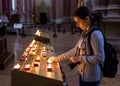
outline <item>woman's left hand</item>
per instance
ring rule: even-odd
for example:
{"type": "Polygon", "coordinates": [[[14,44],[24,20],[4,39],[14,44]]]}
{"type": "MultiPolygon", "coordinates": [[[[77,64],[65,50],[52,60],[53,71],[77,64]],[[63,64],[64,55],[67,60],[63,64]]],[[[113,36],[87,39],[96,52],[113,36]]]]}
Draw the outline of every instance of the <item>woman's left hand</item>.
{"type": "Polygon", "coordinates": [[[69,60],[74,63],[76,63],[80,61],[79,59],[81,58],[78,57],[70,57],[70,59],[69,60]]]}

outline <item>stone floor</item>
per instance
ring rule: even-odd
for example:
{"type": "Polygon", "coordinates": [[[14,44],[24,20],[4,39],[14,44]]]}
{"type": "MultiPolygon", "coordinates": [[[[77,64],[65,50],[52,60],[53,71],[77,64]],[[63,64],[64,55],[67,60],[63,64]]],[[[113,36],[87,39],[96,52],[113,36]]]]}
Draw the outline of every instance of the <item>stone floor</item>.
{"type": "MultiPolygon", "coordinates": [[[[4,70],[0,70],[0,86],[11,86],[11,70],[13,66],[17,61],[17,58],[18,60],[20,56],[29,44],[33,39],[33,36],[27,36],[23,37],[14,35],[7,35],[7,40],[8,38],[7,43],[8,51],[10,52],[14,52],[15,56],[15,58],[4,70]]],[[[71,32],[64,32],[64,33],[62,32],[56,33],[57,35],[57,37],[53,37],[54,34],[53,31],[45,30],[50,35],[51,43],[53,46],[56,52],[56,55],[58,55],[67,51],[73,47],[74,47],[74,46],[77,42],[79,38],[80,33],[71,34],[71,32]]],[[[61,65],[66,76],[66,81],[68,82],[68,86],[79,86],[78,79],[78,77],[77,72],[75,67],[75,69],[71,71],[69,67],[66,65],[70,62],[67,60],[59,63],[61,64],[61,65]]],[[[118,73],[116,77],[112,79],[106,78],[104,78],[101,82],[100,86],[120,86],[120,65],[119,63],[118,69],[118,73]]],[[[35,33],[36,29],[32,29],[30,30],[29,30],[24,31],[32,34],[35,33]]],[[[120,57],[118,53],[119,59],[120,57]]]]}

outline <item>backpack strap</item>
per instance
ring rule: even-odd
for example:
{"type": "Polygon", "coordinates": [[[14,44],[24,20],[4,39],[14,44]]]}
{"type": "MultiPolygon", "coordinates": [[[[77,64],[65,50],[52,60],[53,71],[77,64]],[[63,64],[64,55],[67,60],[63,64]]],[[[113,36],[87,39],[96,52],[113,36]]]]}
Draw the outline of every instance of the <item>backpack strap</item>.
{"type": "Polygon", "coordinates": [[[96,26],[93,26],[90,31],[89,31],[87,35],[88,37],[88,42],[90,49],[90,55],[93,55],[94,54],[91,44],[91,36],[94,31],[98,31],[102,32],[101,29],[96,26]]]}
{"type": "MultiPolygon", "coordinates": [[[[90,55],[93,55],[94,53],[91,45],[91,36],[94,31],[99,31],[102,32],[103,36],[104,36],[104,42],[106,42],[106,39],[102,31],[99,27],[95,26],[92,27],[91,30],[88,32],[87,36],[88,36],[88,43],[90,48],[90,55]]],[[[103,67],[102,64],[99,64],[99,65],[102,71],[103,71],[103,67]]],[[[104,43],[105,44],[105,43],[104,43]]]]}

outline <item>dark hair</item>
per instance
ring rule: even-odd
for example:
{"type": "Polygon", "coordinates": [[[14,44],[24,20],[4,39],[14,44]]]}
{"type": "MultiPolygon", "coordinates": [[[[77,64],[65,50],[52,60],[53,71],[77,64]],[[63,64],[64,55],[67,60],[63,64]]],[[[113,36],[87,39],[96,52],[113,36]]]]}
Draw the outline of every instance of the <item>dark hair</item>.
{"type": "Polygon", "coordinates": [[[93,17],[92,20],[92,24],[95,24],[101,26],[99,25],[103,22],[101,22],[101,18],[99,14],[95,13],[92,13],[93,17]]]}
{"type": "Polygon", "coordinates": [[[78,8],[77,9],[74,13],[73,16],[75,17],[76,16],[82,19],[85,19],[87,15],[88,16],[89,16],[91,21],[91,25],[95,24],[93,23],[99,24],[100,23],[100,19],[98,15],[94,13],[91,12],[88,8],[84,6],[81,6],[78,8]]]}
{"type": "Polygon", "coordinates": [[[91,18],[92,18],[92,14],[87,7],[83,6],[80,6],[74,13],[74,14],[72,15],[77,16],[82,19],[85,19],[87,15],[88,16],[91,18]]]}

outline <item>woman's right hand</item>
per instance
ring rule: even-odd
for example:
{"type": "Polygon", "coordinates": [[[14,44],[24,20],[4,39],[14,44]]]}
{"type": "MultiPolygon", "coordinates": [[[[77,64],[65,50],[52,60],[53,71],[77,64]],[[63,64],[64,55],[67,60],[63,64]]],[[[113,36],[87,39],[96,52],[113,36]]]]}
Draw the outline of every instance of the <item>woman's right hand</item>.
{"type": "Polygon", "coordinates": [[[53,56],[49,58],[48,61],[49,62],[59,62],[60,61],[58,57],[55,57],[53,56]]]}

